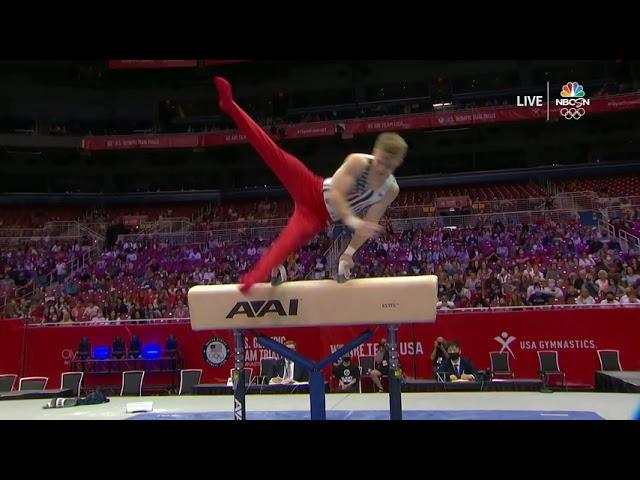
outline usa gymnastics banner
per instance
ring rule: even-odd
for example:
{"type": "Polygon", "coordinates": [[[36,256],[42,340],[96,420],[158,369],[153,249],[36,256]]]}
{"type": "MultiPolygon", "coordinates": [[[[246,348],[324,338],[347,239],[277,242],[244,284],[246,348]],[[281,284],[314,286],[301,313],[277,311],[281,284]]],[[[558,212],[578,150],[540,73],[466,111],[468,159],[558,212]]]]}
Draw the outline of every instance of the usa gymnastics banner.
{"type": "MultiPolygon", "coordinates": [[[[515,378],[538,378],[538,351],[557,350],[560,367],[570,384],[593,385],[595,371],[600,369],[597,353],[599,349],[619,349],[623,370],[640,370],[640,308],[626,307],[611,308],[596,307],[564,310],[439,313],[435,323],[402,325],[398,333],[400,361],[405,374],[412,378],[431,378],[430,356],[437,335],[460,341],[463,355],[470,358],[480,370],[490,367],[489,351],[507,352],[515,378]]],[[[225,383],[234,364],[232,332],[226,331],[193,332],[189,323],[132,324],[31,326],[25,329],[20,320],[1,320],[0,335],[4,346],[0,351],[0,373],[14,373],[26,376],[48,376],[52,381],[69,369],[81,338],[86,336],[94,347],[112,345],[115,336],[121,336],[127,345],[133,335],[138,335],[144,345],[156,345],[162,350],[169,333],[177,336],[185,368],[203,368],[202,383],[225,383]]],[[[317,360],[322,359],[363,332],[365,327],[340,327],[336,328],[305,328],[267,329],[261,332],[281,342],[290,338],[297,342],[297,350],[307,357],[317,360]]],[[[258,376],[261,359],[277,355],[258,344],[254,336],[250,335],[245,340],[245,363],[258,376]]],[[[351,352],[354,358],[375,355],[379,339],[386,336],[386,328],[375,329],[374,338],[351,352]]],[[[119,385],[119,374],[86,375],[85,385],[119,385]]],[[[151,373],[145,381],[148,385],[172,383],[168,373],[151,373]]],[[[326,368],[325,377],[330,378],[330,368],[326,368]]]]}

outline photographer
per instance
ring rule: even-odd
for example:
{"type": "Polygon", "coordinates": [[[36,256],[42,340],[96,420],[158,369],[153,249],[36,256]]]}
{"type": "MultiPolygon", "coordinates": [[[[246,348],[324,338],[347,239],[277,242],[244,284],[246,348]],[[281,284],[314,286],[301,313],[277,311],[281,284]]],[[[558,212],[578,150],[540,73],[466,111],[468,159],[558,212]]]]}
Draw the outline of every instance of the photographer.
{"type": "Polygon", "coordinates": [[[375,368],[369,372],[370,375],[373,382],[377,388],[378,392],[383,393],[384,391],[381,381],[382,376],[388,376],[389,372],[389,349],[386,338],[382,338],[379,343],[379,348],[375,356],[375,368]]]}
{"type": "Polygon", "coordinates": [[[447,351],[447,345],[446,341],[443,337],[439,336],[434,342],[434,346],[432,351],[430,357],[432,364],[432,375],[435,380],[437,377],[437,371],[441,364],[449,358],[447,351]]]}

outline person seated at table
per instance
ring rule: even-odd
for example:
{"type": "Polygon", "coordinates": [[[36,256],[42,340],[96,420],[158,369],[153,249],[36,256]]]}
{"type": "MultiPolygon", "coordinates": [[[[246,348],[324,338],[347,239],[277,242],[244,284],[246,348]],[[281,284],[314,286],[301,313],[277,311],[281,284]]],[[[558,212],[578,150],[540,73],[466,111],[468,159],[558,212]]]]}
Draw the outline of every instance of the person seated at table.
{"type": "Polygon", "coordinates": [[[439,372],[443,373],[447,381],[476,381],[478,378],[478,373],[476,368],[469,358],[461,356],[461,352],[460,343],[456,340],[451,340],[447,346],[448,359],[443,360],[439,368],[439,372]]]}
{"type": "MultiPolygon", "coordinates": [[[[309,382],[309,377],[308,370],[301,366],[297,366],[293,361],[284,358],[280,358],[274,367],[274,372],[276,372],[276,376],[269,381],[270,384],[288,384],[300,382],[309,382]]],[[[292,340],[287,340],[284,345],[295,351],[296,349],[296,342],[292,340]]]]}
{"type": "MultiPolygon", "coordinates": [[[[390,369],[390,348],[386,338],[382,338],[379,342],[375,357],[374,358],[374,368],[362,373],[369,375],[378,393],[383,393],[384,391],[382,380],[383,376],[388,378],[390,369]]],[[[402,366],[398,358],[397,371],[398,378],[402,381],[405,379],[402,366]]]]}

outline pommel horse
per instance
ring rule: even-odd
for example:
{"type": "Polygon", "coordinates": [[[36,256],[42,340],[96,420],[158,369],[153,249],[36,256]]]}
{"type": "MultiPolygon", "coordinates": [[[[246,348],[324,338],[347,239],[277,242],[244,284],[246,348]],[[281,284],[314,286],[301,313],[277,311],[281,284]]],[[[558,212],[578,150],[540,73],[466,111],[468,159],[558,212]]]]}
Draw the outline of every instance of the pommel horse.
{"type": "Polygon", "coordinates": [[[195,286],[188,291],[188,299],[192,329],[196,331],[211,330],[234,330],[235,361],[233,378],[234,400],[234,419],[246,420],[244,365],[244,331],[252,331],[259,344],[308,369],[310,373],[309,388],[312,420],[326,420],[325,389],[322,369],[372,337],[374,331],[370,328],[354,340],[319,362],[312,361],[272,339],[257,332],[258,328],[299,327],[327,327],[349,325],[388,325],[390,419],[402,419],[400,371],[398,367],[397,326],[403,323],[431,323],[436,319],[437,276],[410,276],[356,279],[340,284],[332,280],[322,280],[289,282],[275,287],[267,283],[256,284],[246,295],[240,292],[237,285],[195,286]]]}

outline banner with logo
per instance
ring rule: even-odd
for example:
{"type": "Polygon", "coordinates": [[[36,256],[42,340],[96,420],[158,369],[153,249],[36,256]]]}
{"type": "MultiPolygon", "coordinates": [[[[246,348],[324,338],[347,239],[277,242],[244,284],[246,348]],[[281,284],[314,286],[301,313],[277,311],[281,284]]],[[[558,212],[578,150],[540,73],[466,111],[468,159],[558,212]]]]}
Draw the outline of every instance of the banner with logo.
{"type": "Polygon", "coordinates": [[[465,195],[466,196],[457,196],[437,197],[435,200],[435,208],[440,209],[460,209],[471,205],[471,201],[469,197],[465,195]]]}
{"type": "MultiPolygon", "coordinates": [[[[429,356],[436,336],[460,340],[463,356],[470,357],[479,369],[489,368],[489,352],[500,351],[509,353],[509,364],[518,378],[538,378],[538,351],[553,350],[558,352],[559,364],[570,384],[593,385],[595,371],[599,369],[597,349],[619,349],[623,370],[640,370],[640,308],[602,308],[543,311],[456,313],[439,314],[434,324],[402,325],[399,330],[399,349],[401,366],[409,377],[430,379],[431,371],[429,356]]],[[[162,351],[169,333],[176,335],[186,368],[203,368],[202,383],[226,383],[234,364],[232,333],[227,331],[193,332],[188,322],[178,324],[31,327],[27,331],[26,350],[24,354],[24,376],[48,376],[56,384],[61,373],[68,370],[81,338],[86,335],[93,346],[111,346],[115,336],[120,335],[127,346],[132,335],[138,335],[144,345],[159,345],[162,351]]],[[[322,359],[363,332],[363,327],[305,328],[269,329],[261,332],[281,342],[287,339],[296,340],[298,352],[315,360],[322,359]]],[[[21,373],[23,354],[22,321],[5,320],[0,323],[0,333],[4,347],[0,351],[0,373],[21,373]]],[[[259,375],[260,359],[278,356],[259,344],[254,336],[250,335],[245,340],[245,365],[253,370],[253,375],[259,375]]],[[[375,355],[379,339],[386,336],[386,328],[379,327],[372,339],[352,352],[354,356],[375,355]]],[[[89,376],[85,379],[89,386],[99,384],[120,385],[120,375],[89,376]]],[[[169,374],[150,374],[144,380],[150,384],[171,384],[169,374]]],[[[326,379],[330,374],[330,367],[325,370],[326,379]]]]}
{"type": "MultiPolygon", "coordinates": [[[[489,368],[489,351],[508,352],[510,365],[516,376],[522,378],[539,378],[538,351],[557,350],[560,369],[566,373],[567,383],[594,385],[594,372],[600,368],[597,349],[616,349],[620,351],[622,367],[626,370],[640,370],[640,327],[637,323],[640,318],[640,308],[597,308],[575,309],[552,311],[454,313],[439,315],[436,325],[415,325],[416,338],[433,341],[434,335],[441,335],[448,340],[453,338],[460,341],[463,356],[469,356],[479,368],[489,368]]],[[[428,373],[424,368],[426,362],[418,362],[417,376],[424,377],[428,373]]]]}
{"type": "MultiPolygon", "coordinates": [[[[349,135],[381,132],[391,130],[395,131],[460,127],[472,125],[520,121],[545,120],[547,113],[546,105],[535,107],[491,107],[416,115],[408,115],[358,119],[336,122],[320,122],[308,124],[280,126],[269,132],[274,139],[282,140],[331,136],[336,135],[338,123],[345,134],[349,135]]],[[[82,141],[82,148],[86,150],[110,150],[142,148],[147,149],[160,149],[210,147],[247,143],[246,137],[237,130],[192,134],[107,136],[85,137],[82,141]]],[[[583,115],[640,109],[640,95],[625,95],[623,96],[592,98],[588,106],[582,107],[584,113],[579,113],[572,107],[564,107],[551,102],[549,110],[550,119],[561,120],[561,111],[575,120],[583,115]]]]}
{"type": "Polygon", "coordinates": [[[82,141],[82,148],[85,150],[122,150],[145,149],[166,149],[189,148],[196,148],[199,144],[199,139],[198,135],[188,134],[172,134],[170,135],[149,135],[127,136],[105,136],[85,137],[82,141]]]}
{"type": "MultiPolygon", "coordinates": [[[[445,127],[459,127],[471,125],[521,121],[546,120],[547,110],[546,104],[540,107],[506,107],[498,108],[492,107],[454,111],[418,116],[403,116],[355,120],[346,122],[345,132],[352,134],[360,134],[395,130],[431,129],[445,127]]],[[[584,114],[594,114],[636,109],[640,108],[640,94],[616,97],[606,97],[590,99],[590,104],[584,108],[584,114]]],[[[549,119],[560,119],[563,106],[557,104],[552,100],[549,106],[549,119]]]]}
{"type": "Polygon", "coordinates": [[[131,227],[135,227],[141,225],[148,220],[148,215],[126,215],[122,217],[122,222],[124,226],[131,227]]]}

